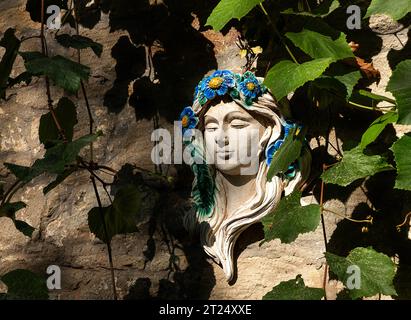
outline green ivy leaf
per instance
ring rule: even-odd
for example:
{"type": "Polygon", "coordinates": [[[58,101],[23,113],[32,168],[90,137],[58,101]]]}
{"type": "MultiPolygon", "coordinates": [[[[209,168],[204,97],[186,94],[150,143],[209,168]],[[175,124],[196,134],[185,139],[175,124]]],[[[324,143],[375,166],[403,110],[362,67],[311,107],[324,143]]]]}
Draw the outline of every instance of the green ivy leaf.
{"type": "Polygon", "coordinates": [[[20,52],[20,53],[25,61],[26,70],[32,75],[37,76],[43,75],[47,76],[55,82],[55,84],[72,93],[76,93],[80,87],[81,80],[87,80],[90,73],[89,67],[77,63],[58,55],[51,58],[47,57],[35,52],[20,52]]]}
{"type": "Polygon", "coordinates": [[[271,181],[272,177],[276,175],[281,172],[286,172],[290,164],[296,160],[301,154],[303,135],[301,132],[296,136],[296,127],[290,130],[288,135],[281,146],[274,155],[272,160],[268,171],[267,176],[268,181],[271,181]]]}
{"type": "Polygon", "coordinates": [[[26,207],[25,203],[20,201],[20,202],[11,203],[7,202],[0,206],[0,217],[7,217],[11,219],[15,225],[16,229],[23,233],[25,235],[31,238],[33,231],[36,229],[31,226],[25,222],[20,220],[16,220],[15,217],[16,212],[26,207]]]}
{"type": "Polygon", "coordinates": [[[399,63],[393,73],[388,84],[387,89],[389,91],[393,94],[397,102],[399,115],[398,124],[411,125],[411,65],[411,60],[406,60],[399,63]]]}
{"type": "Polygon", "coordinates": [[[243,0],[239,1],[237,0],[221,0],[218,4],[213,10],[206,22],[206,26],[212,26],[215,31],[220,31],[230,20],[235,18],[240,19],[250,12],[254,7],[263,2],[263,0],[243,0]]]}
{"type": "Polygon", "coordinates": [[[0,99],[5,99],[5,91],[8,85],[9,77],[11,73],[20,45],[20,41],[15,35],[15,29],[10,28],[5,31],[3,38],[0,41],[0,46],[4,47],[6,50],[4,54],[0,63],[0,99]]]}
{"type": "Polygon", "coordinates": [[[97,139],[102,133],[96,133],[98,134],[86,135],[72,142],[58,144],[48,149],[45,154],[43,159],[37,159],[31,167],[26,167],[8,163],[3,164],[22,182],[27,182],[46,172],[48,173],[61,174],[66,170],[65,166],[72,164],[76,159],[81,149],[97,139]]]}
{"type": "Polygon", "coordinates": [[[305,286],[304,280],[299,273],[296,278],[286,281],[281,282],[280,284],[274,287],[271,291],[264,295],[263,300],[321,300],[325,295],[323,288],[313,288],[305,286]]]}
{"type": "Polygon", "coordinates": [[[7,294],[5,295],[5,299],[12,300],[47,300],[49,297],[45,279],[28,270],[18,269],[10,272],[0,277],[0,279],[8,288],[7,294]]]}
{"type": "Polygon", "coordinates": [[[366,148],[370,143],[374,142],[387,125],[391,123],[395,123],[396,122],[398,118],[398,114],[393,112],[389,112],[381,116],[374,121],[366,131],[363,135],[360,143],[360,147],[362,150],[366,148]]]}
{"type": "Polygon", "coordinates": [[[397,165],[397,176],[395,184],[395,188],[400,189],[407,190],[411,190],[411,159],[410,155],[411,145],[411,135],[407,134],[393,144],[393,145],[390,149],[394,152],[395,161],[397,165]]]}
{"type": "MultiPolygon", "coordinates": [[[[72,101],[66,97],[62,97],[59,101],[57,106],[54,110],[57,119],[63,120],[61,123],[62,128],[68,141],[72,141],[73,135],[73,129],[77,122],[77,116],[76,107],[72,101]]],[[[39,132],[39,136],[40,142],[44,144],[46,148],[49,148],[56,144],[56,141],[61,140],[59,132],[56,125],[50,112],[43,115],[40,120],[39,132]]]]}
{"type": "Polygon", "coordinates": [[[311,57],[315,59],[327,58],[331,58],[336,61],[348,58],[354,58],[354,55],[348,44],[346,40],[346,36],[344,33],[340,33],[340,35],[335,41],[330,37],[321,34],[304,28],[301,32],[295,33],[288,32],[284,35],[291,40],[295,46],[299,48],[311,57]]]}
{"type": "Polygon", "coordinates": [[[99,239],[106,243],[110,242],[113,237],[118,234],[132,233],[138,231],[136,226],[137,220],[141,205],[141,195],[138,189],[132,185],[126,185],[118,191],[113,202],[110,206],[102,208],[102,213],[104,217],[108,238],[106,236],[104,230],[104,226],[101,215],[100,208],[96,207],[90,210],[88,214],[88,222],[90,230],[99,239]]]}
{"type": "Polygon", "coordinates": [[[333,58],[324,58],[322,59],[318,59],[304,63],[299,65],[288,60],[282,61],[277,64],[269,70],[265,78],[264,83],[272,92],[277,99],[280,100],[306,83],[315,79],[322,75],[323,73],[332,62],[333,58]]]}
{"type": "Polygon", "coordinates": [[[305,206],[301,206],[300,200],[301,198],[301,192],[295,190],[294,192],[281,200],[277,208],[266,216],[261,220],[263,224],[264,228],[265,239],[262,243],[278,238],[280,239],[282,243],[291,243],[297,238],[299,234],[314,231],[317,227],[320,221],[321,211],[320,206],[316,204],[312,204],[305,206]]]}
{"type": "Polygon", "coordinates": [[[355,86],[362,77],[361,73],[358,69],[346,65],[341,62],[337,62],[332,64],[327,71],[326,74],[332,77],[343,84],[346,89],[345,96],[347,101],[351,96],[355,86]]]}
{"type": "Polygon", "coordinates": [[[361,281],[359,289],[353,289],[349,291],[349,296],[353,299],[357,299],[361,297],[369,297],[380,293],[386,295],[395,295],[397,294],[393,285],[393,281],[395,274],[395,265],[388,256],[377,252],[370,247],[366,248],[359,247],[352,250],[346,258],[335,255],[327,252],[325,256],[330,269],[338,278],[343,284],[347,286],[347,281],[351,273],[347,273],[348,268],[351,266],[358,266],[360,271],[361,271],[360,276],[361,281]]]}
{"type": "Polygon", "coordinates": [[[368,8],[368,9],[364,18],[368,18],[372,15],[377,14],[385,14],[391,16],[395,20],[399,20],[404,17],[407,13],[411,12],[411,1],[407,0],[373,0],[368,8]]]}
{"type": "Polygon", "coordinates": [[[327,16],[341,6],[338,0],[334,0],[332,1],[326,1],[322,2],[319,6],[310,12],[304,12],[306,11],[299,12],[295,11],[291,8],[281,12],[283,14],[289,14],[307,16],[316,17],[320,17],[322,18],[327,16]]]}
{"type": "Polygon", "coordinates": [[[378,155],[368,156],[364,154],[360,146],[358,146],[348,151],[344,152],[344,157],[340,162],[329,169],[322,174],[321,177],[324,182],[342,186],[346,186],[359,179],[374,175],[379,172],[393,170],[392,166],[388,164],[384,158],[378,155]]]}
{"type": "Polygon", "coordinates": [[[63,46],[67,48],[82,49],[91,48],[95,54],[99,57],[101,57],[103,47],[101,44],[96,42],[89,38],[84,36],[78,35],[61,34],[56,36],[56,40],[63,46]]]}

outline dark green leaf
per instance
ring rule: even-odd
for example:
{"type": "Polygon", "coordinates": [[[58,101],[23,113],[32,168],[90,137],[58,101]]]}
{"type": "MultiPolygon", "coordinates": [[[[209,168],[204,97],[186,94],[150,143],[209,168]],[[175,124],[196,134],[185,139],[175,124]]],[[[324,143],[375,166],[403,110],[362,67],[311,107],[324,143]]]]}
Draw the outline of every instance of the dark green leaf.
{"type": "Polygon", "coordinates": [[[407,134],[400,139],[394,143],[391,149],[393,151],[397,167],[397,176],[395,184],[395,188],[407,190],[411,190],[411,159],[410,155],[411,147],[411,135],[407,134]]]}
{"type": "Polygon", "coordinates": [[[277,64],[269,70],[265,78],[264,83],[272,92],[277,99],[280,100],[306,83],[315,79],[322,75],[329,65],[332,63],[333,59],[329,58],[325,58],[321,59],[318,59],[301,64],[296,64],[288,60],[282,61],[277,64]]]}
{"type": "Polygon", "coordinates": [[[10,28],[5,31],[3,38],[0,41],[0,46],[4,47],[6,50],[4,54],[0,63],[0,99],[5,97],[5,91],[8,84],[9,79],[20,45],[20,41],[15,35],[15,29],[10,28]]]}
{"type": "Polygon", "coordinates": [[[311,57],[315,59],[327,58],[331,58],[335,61],[340,60],[347,58],[354,58],[352,51],[348,45],[345,34],[341,33],[339,37],[335,41],[330,37],[321,34],[304,28],[301,32],[295,33],[290,32],[286,33],[286,37],[292,41],[294,45],[298,47],[311,57]]]}
{"type": "Polygon", "coordinates": [[[364,18],[368,18],[372,15],[377,14],[385,14],[391,16],[394,20],[398,20],[404,17],[407,13],[411,12],[411,0],[372,0],[370,5],[364,18]]]}
{"type": "Polygon", "coordinates": [[[336,62],[338,63],[333,63],[327,71],[326,74],[332,77],[340,82],[345,86],[346,90],[345,94],[346,100],[350,98],[352,94],[353,90],[355,86],[361,78],[361,72],[357,69],[353,67],[348,66],[341,62],[336,62]]]}
{"type": "Polygon", "coordinates": [[[136,224],[141,205],[141,196],[139,191],[134,185],[128,185],[121,188],[116,195],[112,205],[102,208],[96,207],[90,210],[88,214],[88,222],[90,230],[93,233],[101,240],[106,243],[110,242],[113,237],[118,234],[132,233],[137,231],[136,224]],[[107,237],[104,228],[104,223],[107,231],[107,237]],[[103,224],[102,214],[104,218],[103,224]]]}
{"type": "Polygon", "coordinates": [[[43,194],[45,195],[56,187],[60,184],[73,173],[77,171],[77,169],[76,167],[72,167],[62,172],[64,173],[59,174],[54,181],[47,185],[43,190],[43,194]]]}
{"type": "Polygon", "coordinates": [[[339,81],[335,78],[323,75],[310,83],[308,87],[308,96],[311,101],[317,101],[319,104],[319,108],[326,108],[336,103],[336,100],[339,98],[345,100],[347,93],[346,87],[339,81]]]}
{"type": "Polygon", "coordinates": [[[324,296],[324,290],[320,288],[314,288],[306,287],[301,275],[297,275],[295,279],[290,280],[281,282],[280,284],[274,287],[271,291],[264,295],[263,300],[321,300],[324,296]]]}
{"type": "Polygon", "coordinates": [[[290,130],[288,135],[281,146],[274,155],[269,168],[267,175],[267,179],[270,181],[276,175],[281,172],[283,173],[287,171],[290,164],[296,160],[300,155],[301,153],[303,136],[300,131],[298,135],[296,135],[296,127],[290,130]]]}
{"type": "Polygon", "coordinates": [[[249,12],[256,6],[264,0],[240,0],[242,1],[234,0],[221,0],[218,4],[213,10],[211,14],[207,19],[206,26],[212,26],[214,30],[219,31],[233,18],[240,19],[246,15],[249,12]]]}
{"type": "Polygon", "coordinates": [[[397,295],[393,285],[393,281],[395,274],[395,265],[388,256],[377,252],[371,248],[365,248],[359,247],[352,250],[346,258],[329,253],[325,253],[326,259],[331,271],[347,286],[348,277],[353,274],[348,272],[347,271],[350,266],[358,266],[360,271],[360,280],[359,289],[355,288],[349,291],[349,294],[352,299],[357,299],[361,297],[369,297],[380,293],[386,295],[397,295]]]}
{"type": "Polygon", "coordinates": [[[26,71],[35,76],[43,75],[47,76],[55,82],[55,84],[72,93],[76,93],[80,87],[81,80],[87,80],[90,73],[90,68],[67,59],[59,55],[51,58],[40,56],[32,52],[20,52],[25,61],[26,71]]]}
{"type": "MultiPolygon", "coordinates": [[[[54,111],[56,118],[60,120],[61,126],[68,141],[72,141],[73,135],[73,129],[77,121],[77,116],[76,107],[72,101],[66,97],[62,97],[59,101],[57,106],[54,111]]],[[[39,136],[40,142],[44,144],[47,149],[53,146],[57,140],[61,139],[59,132],[56,125],[50,112],[43,115],[40,120],[39,132],[39,136]]]]}
{"type": "Polygon", "coordinates": [[[389,112],[376,119],[370,126],[363,135],[361,140],[360,147],[361,149],[365,149],[370,143],[374,142],[387,125],[391,123],[395,123],[396,122],[398,118],[398,114],[393,112],[389,112]]]}
{"type": "Polygon", "coordinates": [[[392,166],[388,164],[384,158],[378,155],[368,156],[364,154],[360,146],[355,147],[355,148],[345,152],[342,160],[338,163],[323,173],[321,177],[324,182],[342,186],[346,186],[359,179],[367,177],[383,171],[392,170],[392,166]]]}
{"type": "Polygon", "coordinates": [[[406,60],[399,63],[393,73],[388,84],[387,89],[389,91],[393,94],[397,102],[399,115],[398,124],[411,125],[411,65],[411,60],[406,60]]]}
{"type": "Polygon", "coordinates": [[[10,272],[4,275],[0,278],[3,283],[8,287],[8,290],[5,299],[12,300],[47,300],[49,296],[48,295],[48,290],[46,285],[46,281],[41,277],[28,270],[17,269],[10,272]]]}
{"type": "Polygon", "coordinates": [[[37,159],[31,167],[18,166],[14,164],[8,163],[3,164],[18,178],[23,182],[27,182],[40,175],[46,172],[48,173],[61,174],[65,171],[65,166],[70,165],[74,163],[81,149],[97,139],[102,133],[98,133],[96,134],[84,136],[72,142],[66,143],[61,143],[56,145],[51,148],[47,149],[43,159],[37,159]]]}
{"type": "Polygon", "coordinates": [[[82,49],[91,48],[95,54],[100,58],[103,48],[104,47],[100,44],[87,37],[78,35],[73,35],[63,34],[61,35],[57,35],[56,38],[59,43],[63,46],[68,48],[69,47],[76,49],[82,49]]]}
{"type": "Polygon", "coordinates": [[[314,231],[317,227],[320,221],[321,210],[319,205],[313,204],[305,206],[301,206],[300,200],[301,198],[301,192],[295,190],[294,192],[281,200],[277,208],[272,212],[263,218],[262,221],[264,228],[265,238],[264,242],[279,238],[282,243],[291,243],[297,238],[299,234],[314,231]]]}
{"type": "Polygon", "coordinates": [[[290,14],[307,16],[316,17],[325,17],[331,13],[335,10],[340,7],[339,1],[338,0],[335,0],[331,1],[325,1],[321,3],[321,5],[310,12],[300,11],[302,12],[295,11],[290,8],[280,13],[284,14],[290,14]]]}

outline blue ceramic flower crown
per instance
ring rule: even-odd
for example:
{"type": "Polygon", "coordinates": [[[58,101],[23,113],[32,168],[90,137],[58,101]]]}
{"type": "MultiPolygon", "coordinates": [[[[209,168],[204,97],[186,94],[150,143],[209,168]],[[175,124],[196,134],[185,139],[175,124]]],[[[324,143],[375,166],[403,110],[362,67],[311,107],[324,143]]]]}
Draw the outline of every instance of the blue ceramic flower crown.
{"type": "MultiPolygon", "coordinates": [[[[194,102],[197,100],[201,107],[205,106],[210,101],[220,96],[230,95],[233,99],[242,101],[244,106],[244,107],[251,106],[258,98],[258,97],[267,92],[267,88],[255,77],[254,73],[248,71],[241,75],[228,70],[217,70],[210,75],[203,78],[195,88],[194,98],[194,102]]],[[[183,134],[187,131],[196,127],[198,123],[198,119],[194,110],[190,107],[186,107],[180,115],[180,119],[182,123],[183,134]]]]}
{"type": "Polygon", "coordinates": [[[267,91],[267,88],[255,77],[254,73],[248,71],[241,75],[228,70],[217,70],[212,74],[204,78],[196,87],[194,96],[194,100],[198,100],[201,106],[205,105],[209,101],[218,96],[222,96],[229,94],[234,99],[239,99],[243,101],[246,106],[250,106],[257,98],[267,91]]]}

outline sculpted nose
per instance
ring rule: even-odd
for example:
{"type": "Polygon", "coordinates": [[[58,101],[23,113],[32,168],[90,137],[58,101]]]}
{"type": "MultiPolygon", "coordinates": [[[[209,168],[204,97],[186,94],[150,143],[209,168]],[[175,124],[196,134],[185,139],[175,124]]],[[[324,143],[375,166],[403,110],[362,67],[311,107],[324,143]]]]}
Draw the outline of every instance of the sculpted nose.
{"type": "Polygon", "coordinates": [[[215,137],[216,144],[220,147],[223,147],[229,144],[229,141],[225,131],[224,130],[220,130],[220,131],[215,137]]]}

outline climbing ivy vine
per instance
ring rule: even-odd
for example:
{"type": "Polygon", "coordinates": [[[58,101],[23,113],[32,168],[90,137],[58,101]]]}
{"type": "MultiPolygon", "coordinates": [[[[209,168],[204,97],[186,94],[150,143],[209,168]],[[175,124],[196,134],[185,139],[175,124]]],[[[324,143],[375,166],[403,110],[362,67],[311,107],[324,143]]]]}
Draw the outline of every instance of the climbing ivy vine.
{"type": "MultiPolygon", "coordinates": [[[[140,209],[141,201],[140,190],[133,184],[122,186],[118,189],[113,200],[107,189],[108,183],[100,177],[101,172],[111,172],[112,176],[118,172],[109,167],[100,165],[94,158],[93,145],[104,133],[96,130],[88,98],[86,82],[90,75],[90,67],[81,64],[81,50],[90,49],[100,58],[103,49],[101,44],[79,34],[80,1],[68,1],[56,2],[42,0],[34,4],[29,0],[27,4],[40,18],[36,20],[40,23],[41,32],[36,36],[18,39],[13,28],[7,29],[0,43],[6,50],[0,63],[0,98],[7,99],[6,90],[11,87],[22,82],[30,83],[34,76],[44,80],[49,112],[40,117],[39,140],[46,150],[43,158],[37,160],[29,167],[13,163],[4,163],[5,167],[15,176],[16,180],[7,190],[0,188],[0,217],[9,217],[14,223],[16,228],[30,238],[35,229],[26,222],[16,219],[16,213],[27,206],[23,201],[13,202],[13,195],[38,176],[45,174],[52,180],[43,190],[43,194],[47,194],[75,172],[84,171],[90,173],[90,181],[94,190],[97,206],[89,211],[88,218],[90,230],[98,238],[106,244],[111,275],[113,294],[113,299],[117,298],[111,243],[112,237],[118,234],[136,232],[136,220],[140,209]],[[66,10],[62,23],[73,22],[76,34],[55,34],[55,41],[64,47],[77,49],[77,62],[60,55],[50,56],[44,30],[47,6],[52,4],[62,5],[66,10]],[[74,140],[74,127],[77,123],[77,107],[68,95],[81,93],[89,119],[89,133],[74,140]],[[14,79],[9,76],[18,55],[24,59],[25,71],[14,79]],[[39,41],[41,51],[25,52],[20,50],[21,43],[29,41],[39,41]],[[64,89],[67,95],[55,98],[51,93],[51,85],[64,89]],[[103,208],[100,193],[103,188],[112,205],[103,208]],[[82,152],[87,146],[89,154],[82,152]]],[[[0,296],[3,299],[48,299],[48,291],[44,278],[30,271],[18,269],[0,276],[0,280],[8,286],[8,292],[0,296]]]]}
{"type": "MultiPolygon", "coordinates": [[[[383,149],[370,148],[378,139],[386,127],[393,124],[411,125],[411,57],[397,64],[387,86],[394,99],[372,93],[361,83],[363,79],[378,78],[379,72],[354,54],[359,44],[347,41],[348,30],[339,29],[326,18],[335,11],[345,11],[349,5],[358,5],[362,10],[361,24],[366,27],[372,14],[386,14],[396,21],[404,18],[411,10],[411,1],[378,0],[366,1],[314,1],[298,0],[294,1],[242,0],[240,6],[236,0],[221,0],[209,16],[206,24],[218,31],[223,30],[234,18],[244,21],[266,16],[253,24],[271,27],[271,36],[281,44],[284,53],[263,75],[267,86],[281,104],[291,95],[302,97],[306,103],[297,107],[325,109],[342,100],[345,107],[368,110],[379,116],[358,139],[358,143],[340,154],[330,163],[324,161],[322,173],[319,178],[321,189],[321,203],[304,206],[300,204],[301,192],[296,192],[282,199],[275,211],[263,219],[265,238],[263,242],[279,239],[286,244],[294,241],[299,234],[316,230],[322,221],[324,231],[325,257],[330,270],[347,287],[347,268],[354,265],[359,267],[362,275],[362,287],[349,290],[348,298],[355,299],[381,294],[393,296],[397,294],[393,284],[396,266],[390,257],[371,248],[356,247],[345,258],[327,251],[327,241],[323,216],[328,210],[324,208],[322,200],[326,185],[332,184],[347,188],[358,180],[368,178],[385,171],[396,172],[395,190],[411,190],[411,134],[407,133],[383,149]],[[295,24],[299,30],[291,32],[286,29],[295,24]]],[[[326,299],[326,280],[322,289],[306,287],[300,274],[296,279],[282,282],[262,299],[326,299]]],[[[268,178],[285,170],[299,155],[302,145],[301,134],[289,137],[276,154],[269,169],[268,178]]],[[[372,224],[372,218],[360,221],[346,217],[354,223],[372,224]]],[[[411,214],[407,214],[403,223],[398,226],[399,232],[411,214]]],[[[329,142],[330,128],[323,136],[329,142]]]]}
{"type": "MultiPolygon", "coordinates": [[[[358,44],[350,42],[347,30],[331,23],[329,17],[353,4],[360,6],[364,27],[372,14],[385,14],[396,20],[404,19],[411,10],[411,2],[407,0],[286,0],[220,0],[204,24],[224,33],[227,24],[245,22],[242,34],[258,43],[263,33],[269,30],[269,41],[279,43],[273,53],[273,63],[263,70],[257,70],[265,79],[265,84],[281,104],[287,104],[290,95],[306,102],[298,108],[328,109],[337,102],[347,108],[356,108],[379,114],[353,145],[338,154],[337,158],[322,162],[323,169],[317,180],[321,190],[320,204],[301,205],[301,192],[297,191],[282,199],[276,212],[263,218],[265,242],[277,239],[284,243],[292,243],[300,234],[316,230],[319,225],[324,226],[324,214],[329,210],[322,205],[323,192],[328,184],[347,187],[362,179],[367,179],[381,172],[396,172],[395,190],[411,191],[411,133],[407,133],[382,149],[372,147],[383,134],[385,128],[394,124],[411,125],[411,56],[396,65],[387,87],[395,99],[372,93],[364,87],[364,80],[376,81],[379,72],[355,54],[358,44]]],[[[15,182],[6,190],[0,180],[0,217],[9,217],[24,235],[31,236],[35,229],[27,223],[16,218],[16,213],[26,207],[25,203],[14,199],[15,193],[41,174],[51,179],[43,191],[46,195],[75,172],[84,171],[89,173],[96,200],[96,208],[90,208],[88,216],[90,231],[106,245],[112,281],[113,297],[117,297],[111,245],[111,240],[116,234],[136,232],[135,221],[141,206],[140,190],[134,185],[125,185],[118,189],[113,200],[107,190],[108,183],[99,176],[101,172],[118,173],[110,167],[99,165],[94,154],[94,143],[105,133],[96,130],[87,93],[87,81],[92,70],[81,63],[81,50],[91,50],[99,58],[102,53],[102,45],[87,37],[80,35],[78,26],[84,1],[29,1],[26,5],[32,9],[32,19],[40,24],[40,34],[27,38],[18,38],[13,27],[6,30],[0,43],[5,50],[0,63],[0,99],[7,99],[7,89],[21,83],[29,84],[35,76],[44,82],[47,99],[48,112],[40,118],[39,140],[46,150],[43,158],[36,160],[30,167],[15,163],[5,163],[6,168],[15,176],[15,182]],[[63,47],[76,49],[77,60],[58,55],[52,56],[49,52],[44,30],[46,7],[56,3],[66,10],[62,23],[73,26],[71,34],[55,34],[54,40],[63,47]],[[89,118],[89,133],[77,138],[74,128],[77,123],[77,107],[69,96],[74,94],[81,96],[89,118]],[[10,77],[18,55],[24,60],[25,71],[14,78],[10,77]],[[26,41],[38,41],[41,51],[21,52],[21,44],[26,41]],[[51,85],[64,89],[66,94],[56,97],[51,94],[51,85]],[[111,200],[109,206],[103,206],[99,190],[103,190],[111,200]]],[[[381,294],[396,296],[393,283],[397,266],[390,257],[369,247],[356,247],[343,257],[327,251],[327,240],[325,236],[324,255],[331,272],[347,286],[347,267],[354,265],[359,266],[364,278],[361,289],[348,290],[348,298],[355,299],[381,294]]],[[[9,289],[0,299],[48,298],[44,279],[26,270],[19,269],[0,276],[9,289]]],[[[289,135],[273,160],[268,173],[268,179],[283,172],[300,154],[305,138],[325,138],[328,147],[330,131],[315,137],[303,130],[289,135]]],[[[267,293],[262,299],[327,299],[326,288],[309,288],[299,274],[295,279],[284,281],[267,293]]],[[[347,217],[352,223],[371,224],[372,218],[360,221],[347,217]]],[[[247,58],[256,54],[253,50],[247,50],[247,58]]],[[[398,228],[405,225],[410,214],[398,228]]]]}

